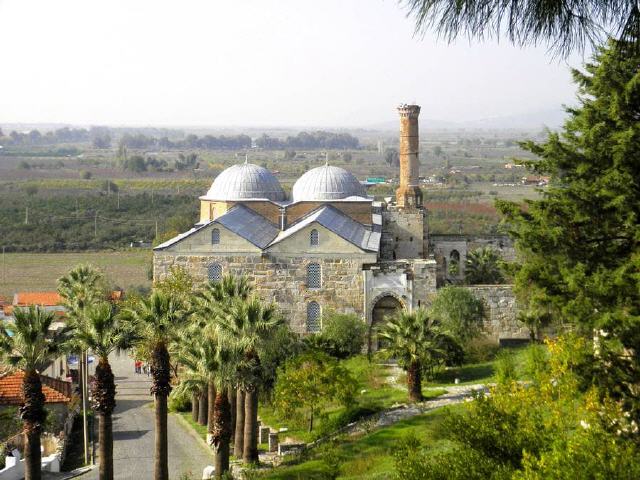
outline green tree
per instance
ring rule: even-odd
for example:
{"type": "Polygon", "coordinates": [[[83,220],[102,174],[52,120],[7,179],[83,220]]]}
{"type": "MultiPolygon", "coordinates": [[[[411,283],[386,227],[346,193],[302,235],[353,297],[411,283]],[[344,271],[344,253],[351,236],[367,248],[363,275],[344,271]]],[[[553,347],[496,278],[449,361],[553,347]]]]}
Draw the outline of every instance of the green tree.
{"type": "Polygon", "coordinates": [[[469,284],[499,284],[505,280],[500,267],[501,260],[499,254],[491,247],[486,246],[472,251],[468,253],[465,263],[465,281],[469,284]]]}
{"type": "Polygon", "coordinates": [[[409,398],[411,402],[418,402],[422,400],[422,382],[423,370],[430,367],[446,358],[447,336],[439,324],[430,317],[425,309],[419,308],[412,312],[402,311],[389,319],[378,334],[380,339],[384,340],[386,345],[382,352],[387,357],[396,359],[398,363],[407,373],[407,383],[409,398]]]}
{"type": "Polygon", "coordinates": [[[567,336],[548,342],[548,356],[539,360],[544,364],[535,373],[526,385],[511,379],[492,388],[489,395],[478,394],[460,410],[446,414],[441,430],[452,448],[434,452],[412,448],[395,456],[398,478],[405,480],[430,479],[515,479],[519,480],[556,479],[638,479],[639,471],[637,434],[632,434],[633,422],[625,416],[619,404],[606,397],[601,400],[595,388],[582,389],[583,383],[578,373],[590,362],[591,341],[579,337],[567,336]]]}
{"type": "MultiPolygon", "coordinates": [[[[232,343],[222,341],[222,337],[218,332],[220,320],[230,314],[232,304],[237,301],[247,301],[252,289],[246,277],[237,277],[230,275],[225,275],[220,282],[209,282],[196,296],[194,303],[194,309],[197,319],[196,328],[205,333],[209,340],[217,344],[217,358],[224,357],[224,361],[218,359],[218,368],[210,371],[211,375],[208,380],[208,402],[209,408],[208,423],[208,435],[215,451],[216,471],[222,474],[229,470],[230,441],[237,423],[237,418],[232,418],[232,410],[238,406],[230,403],[237,395],[235,391],[240,383],[237,372],[238,368],[236,355],[237,351],[232,343]]],[[[236,452],[242,451],[244,444],[244,430],[241,437],[237,436],[236,452]]],[[[242,418],[240,423],[244,424],[244,404],[242,404],[241,413],[242,418]]],[[[241,398],[245,397],[240,393],[241,398]]]]}
{"type": "Polygon", "coordinates": [[[206,389],[211,392],[210,399],[214,411],[213,415],[209,415],[210,428],[208,432],[208,443],[214,447],[216,476],[220,477],[229,470],[229,450],[231,434],[231,422],[227,392],[235,365],[229,351],[219,342],[217,337],[210,331],[198,334],[199,327],[197,325],[185,331],[187,340],[182,340],[179,345],[177,355],[178,361],[186,370],[186,376],[181,380],[180,389],[185,391],[202,390],[206,389]]]}
{"type": "Polygon", "coordinates": [[[497,202],[523,262],[514,277],[518,292],[536,291],[536,307],[548,309],[558,322],[575,324],[585,335],[592,336],[594,331],[601,333],[589,381],[595,381],[617,396],[636,421],[640,422],[640,397],[634,385],[640,368],[640,286],[640,164],[637,160],[640,156],[640,74],[637,67],[640,62],[640,54],[620,56],[618,43],[612,42],[596,52],[592,63],[586,65],[584,72],[573,71],[574,78],[579,86],[579,107],[568,110],[569,117],[561,132],[549,133],[547,141],[541,144],[526,142],[523,147],[538,156],[539,160],[526,164],[537,173],[551,175],[551,183],[540,200],[528,201],[525,209],[511,202],[497,202]]]}
{"type": "Polygon", "coordinates": [[[435,298],[429,310],[429,314],[441,324],[455,338],[462,344],[465,344],[480,333],[484,316],[484,306],[482,301],[478,299],[466,288],[453,286],[448,286],[439,289],[435,298]]]}
{"type": "Polygon", "coordinates": [[[417,31],[433,27],[437,33],[451,41],[459,36],[472,37],[480,39],[490,36],[499,37],[506,34],[510,41],[520,46],[547,42],[554,51],[565,55],[574,50],[582,50],[587,43],[594,43],[606,36],[613,36],[637,42],[640,38],[640,10],[636,1],[626,0],[611,2],[592,0],[579,2],[531,0],[524,2],[513,0],[506,1],[492,0],[477,2],[469,0],[459,0],[455,2],[440,0],[408,0],[407,4],[410,14],[415,18],[417,31]]]}
{"type": "Polygon", "coordinates": [[[55,359],[65,345],[67,329],[50,331],[55,315],[51,312],[46,312],[44,308],[32,306],[28,308],[17,308],[14,312],[14,322],[0,324],[0,353],[4,362],[10,366],[24,371],[22,390],[25,402],[19,408],[20,417],[23,423],[25,474],[25,480],[39,480],[41,476],[41,435],[47,414],[44,405],[45,401],[39,371],[55,359]]]}
{"type": "Polygon", "coordinates": [[[186,321],[187,314],[181,302],[161,292],[153,292],[149,298],[140,298],[121,312],[121,317],[138,336],[138,343],[145,349],[150,352],[152,384],[151,392],[154,396],[155,410],[155,463],[154,480],[168,480],[168,463],[167,398],[171,390],[171,368],[169,346],[175,341],[186,321]]]}
{"type": "Polygon", "coordinates": [[[274,393],[275,405],[278,410],[288,417],[303,417],[307,422],[309,432],[313,431],[315,415],[330,405],[337,403],[347,407],[352,403],[357,387],[357,383],[348,370],[341,366],[338,361],[321,352],[316,351],[301,355],[290,360],[279,370],[274,393]]]}
{"type": "Polygon", "coordinates": [[[113,446],[112,413],[116,405],[115,397],[116,389],[113,373],[108,358],[110,353],[116,350],[125,349],[130,347],[135,338],[133,331],[125,327],[117,317],[114,306],[107,302],[102,302],[93,305],[86,309],[82,317],[77,317],[71,324],[73,335],[71,342],[78,350],[94,352],[98,358],[98,363],[95,370],[92,392],[93,404],[99,418],[99,480],[113,480],[114,476],[113,465],[113,446]]]}
{"type": "MultiPolygon", "coordinates": [[[[230,306],[228,314],[220,318],[218,322],[218,329],[221,335],[220,339],[238,352],[240,359],[240,366],[238,370],[239,381],[245,394],[244,416],[243,462],[248,463],[254,463],[258,461],[257,443],[257,420],[258,394],[262,371],[261,366],[261,354],[273,333],[279,328],[283,321],[276,313],[275,305],[264,305],[256,298],[245,300],[237,300],[230,306]]],[[[241,428],[239,424],[236,429],[241,428]]]]}
{"type": "Polygon", "coordinates": [[[330,311],[327,315],[323,315],[323,325],[321,333],[307,337],[306,342],[337,358],[347,358],[362,352],[366,339],[366,334],[367,328],[363,320],[355,314],[342,314],[330,311]]]}
{"type": "Polygon", "coordinates": [[[399,166],[399,154],[397,149],[391,148],[387,148],[384,153],[384,157],[385,161],[388,165],[392,167],[396,167],[399,166]]]}

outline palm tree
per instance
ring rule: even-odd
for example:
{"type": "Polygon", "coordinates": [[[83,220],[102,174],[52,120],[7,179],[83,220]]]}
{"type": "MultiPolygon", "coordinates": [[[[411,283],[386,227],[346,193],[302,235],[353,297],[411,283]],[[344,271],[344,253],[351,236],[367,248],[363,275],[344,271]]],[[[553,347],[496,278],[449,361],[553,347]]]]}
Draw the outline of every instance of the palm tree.
{"type": "Polygon", "coordinates": [[[437,361],[445,354],[444,343],[446,337],[440,326],[429,317],[426,310],[421,307],[411,312],[401,311],[389,319],[379,332],[379,337],[384,340],[385,347],[380,351],[386,356],[397,360],[399,364],[407,373],[407,383],[409,398],[411,402],[418,402],[422,400],[422,372],[424,368],[437,361]]]}
{"type": "Polygon", "coordinates": [[[113,480],[113,448],[112,413],[116,405],[115,398],[116,390],[113,373],[108,358],[109,354],[114,351],[128,348],[135,339],[134,332],[128,328],[117,318],[113,305],[107,302],[100,302],[85,309],[83,318],[74,320],[71,325],[73,329],[73,345],[82,350],[90,350],[94,352],[99,360],[95,370],[95,380],[92,387],[93,404],[99,418],[99,480],[113,480]]]}
{"type": "MultiPolygon", "coordinates": [[[[62,298],[67,311],[67,316],[70,322],[85,322],[85,311],[88,307],[101,299],[101,290],[102,274],[92,266],[87,264],[80,264],[58,280],[58,291],[62,298]]],[[[85,462],[89,461],[89,445],[87,415],[87,402],[88,392],[86,351],[78,349],[79,357],[79,368],[82,403],[84,442],[84,450],[85,462]]]]}
{"type": "Polygon", "coordinates": [[[465,263],[465,279],[468,284],[498,284],[504,280],[500,267],[500,258],[496,250],[490,247],[483,247],[468,253],[465,263]]]}
{"type": "Polygon", "coordinates": [[[14,312],[15,323],[4,322],[0,326],[0,353],[6,363],[25,372],[23,383],[24,404],[20,407],[19,411],[23,424],[25,467],[25,480],[39,480],[41,476],[41,444],[40,437],[46,417],[46,411],[44,407],[45,397],[42,391],[42,385],[38,371],[47,366],[59,353],[65,345],[67,330],[63,328],[54,332],[50,331],[54,318],[54,314],[39,307],[32,306],[27,309],[17,308],[14,312]]]}
{"type": "MultiPolygon", "coordinates": [[[[218,326],[218,320],[229,314],[230,308],[235,300],[246,301],[251,293],[252,287],[245,276],[238,277],[231,275],[225,275],[221,281],[207,283],[203,290],[196,295],[195,308],[201,327],[216,330],[218,326]]],[[[236,429],[235,425],[244,425],[244,392],[241,391],[242,387],[231,379],[231,387],[238,390],[236,396],[242,402],[242,408],[238,409],[237,404],[229,407],[230,411],[235,410],[235,417],[231,424],[234,437],[234,453],[238,457],[242,454],[244,442],[244,435],[243,428],[236,429]]],[[[213,420],[218,418],[215,411],[217,391],[213,396],[209,396],[208,401],[212,410],[211,421],[208,425],[208,431],[213,437],[214,431],[213,420]]],[[[226,446],[222,446],[221,450],[226,451],[226,446]]]]}
{"type": "Polygon", "coordinates": [[[187,313],[181,303],[161,292],[154,291],[149,298],[142,298],[122,312],[122,317],[138,335],[140,344],[150,351],[152,383],[151,392],[154,396],[155,410],[155,427],[156,431],[155,446],[155,480],[168,480],[167,398],[171,390],[171,370],[169,346],[175,339],[181,328],[185,324],[187,313]]]}
{"type": "MultiPolygon", "coordinates": [[[[275,305],[263,305],[256,297],[248,300],[235,300],[229,308],[229,313],[218,320],[218,328],[221,340],[231,346],[239,355],[238,377],[245,393],[244,406],[244,421],[243,462],[248,463],[254,463],[258,461],[257,441],[257,420],[258,392],[261,374],[260,352],[271,335],[282,323],[282,319],[276,315],[275,305]]],[[[243,427],[237,423],[236,430],[243,427]]]]}
{"type": "Polygon", "coordinates": [[[58,291],[62,298],[67,309],[67,314],[70,318],[82,316],[86,307],[100,299],[102,275],[92,265],[78,265],[64,276],[58,279],[58,291]]]}
{"type": "Polygon", "coordinates": [[[229,442],[231,435],[228,400],[226,391],[235,366],[228,350],[224,349],[213,332],[209,331],[203,335],[197,336],[188,336],[192,339],[187,342],[182,342],[178,351],[178,359],[182,367],[186,368],[186,373],[178,388],[184,391],[189,391],[193,389],[203,389],[208,387],[213,390],[211,401],[215,409],[214,414],[209,417],[208,442],[214,447],[215,457],[215,475],[220,476],[229,470],[229,442]]]}
{"type": "Polygon", "coordinates": [[[486,0],[482,2],[467,0],[448,1],[444,0],[408,0],[407,4],[410,14],[416,18],[416,30],[420,31],[433,26],[437,33],[450,40],[462,35],[479,38],[504,34],[514,43],[521,46],[545,41],[558,53],[565,55],[574,50],[582,50],[587,43],[594,43],[608,36],[618,37],[635,44],[636,49],[640,40],[640,10],[636,0],[624,0],[616,2],[606,2],[597,0],[579,1],[552,1],[536,0],[522,1],[486,0]]]}

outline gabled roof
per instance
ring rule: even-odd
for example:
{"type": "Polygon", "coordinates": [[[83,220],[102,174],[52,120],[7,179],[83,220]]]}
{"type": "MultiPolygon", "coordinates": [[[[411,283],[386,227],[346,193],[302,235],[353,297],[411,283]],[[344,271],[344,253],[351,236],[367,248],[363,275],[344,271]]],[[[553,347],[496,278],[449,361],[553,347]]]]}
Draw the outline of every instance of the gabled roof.
{"type": "Polygon", "coordinates": [[[15,306],[27,306],[31,305],[50,306],[57,306],[63,304],[62,299],[58,292],[54,291],[42,291],[40,292],[18,292],[14,295],[13,304],[15,306]]]}
{"type": "Polygon", "coordinates": [[[224,214],[212,221],[200,224],[188,231],[179,235],[156,247],[154,250],[161,250],[169,247],[196,233],[207,226],[214,224],[219,224],[248,241],[259,248],[263,249],[273,241],[278,234],[279,229],[265,218],[251,209],[241,204],[235,206],[224,214]]]}
{"type": "MultiPolygon", "coordinates": [[[[0,377],[0,405],[22,405],[24,402],[24,396],[22,390],[22,386],[25,375],[24,371],[20,370],[13,373],[7,374],[0,377]]],[[[45,403],[66,403],[70,401],[70,383],[48,377],[41,374],[42,387],[42,391],[45,396],[45,403]],[[49,385],[59,385],[61,389],[55,388],[49,385]]]]}
{"type": "Polygon", "coordinates": [[[162,250],[171,246],[179,242],[195,233],[209,225],[211,222],[209,221],[204,223],[197,225],[186,232],[182,233],[163,243],[153,248],[153,250],[162,250]]]}
{"type": "Polygon", "coordinates": [[[342,238],[365,251],[378,252],[379,248],[381,232],[377,229],[369,230],[359,223],[330,205],[325,205],[306,216],[289,228],[281,233],[270,245],[273,245],[280,242],[313,223],[316,222],[342,238]]]}
{"type": "Polygon", "coordinates": [[[218,223],[233,232],[260,248],[263,249],[271,243],[279,233],[279,229],[265,218],[252,210],[242,205],[237,205],[221,216],[216,219],[213,223],[218,223]]]}

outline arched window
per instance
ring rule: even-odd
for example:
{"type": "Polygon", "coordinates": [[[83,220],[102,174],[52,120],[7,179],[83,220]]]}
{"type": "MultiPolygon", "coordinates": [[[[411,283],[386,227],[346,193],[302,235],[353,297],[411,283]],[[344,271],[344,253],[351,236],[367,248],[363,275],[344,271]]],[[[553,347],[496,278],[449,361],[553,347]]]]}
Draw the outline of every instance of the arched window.
{"type": "Polygon", "coordinates": [[[452,250],[450,253],[450,260],[456,262],[460,263],[460,253],[456,250],[452,250]]]}
{"type": "Polygon", "coordinates": [[[218,228],[214,228],[211,232],[211,243],[215,245],[220,243],[220,231],[218,228]]]}
{"type": "Polygon", "coordinates": [[[317,302],[313,301],[307,305],[307,317],[306,328],[308,333],[316,333],[321,331],[321,310],[320,306],[317,302]]]}
{"type": "Polygon", "coordinates": [[[313,229],[310,233],[310,246],[318,246],[319,244],[319,233],[317,229],[313,229]]]}
{"type": "Polygon", "coordinates": [[[222,267],[220,264],[214,263],[216,264],[210,264],[208,267],[207,276],[208,274],[208,280],[211,281],[220,281],[222,278],[222,267]]]}
{"type": "Polygon", "coordinates": [[[311,263],[307,265],[307,288],[321,288],[321,268],[319,263],[311,263]]]}

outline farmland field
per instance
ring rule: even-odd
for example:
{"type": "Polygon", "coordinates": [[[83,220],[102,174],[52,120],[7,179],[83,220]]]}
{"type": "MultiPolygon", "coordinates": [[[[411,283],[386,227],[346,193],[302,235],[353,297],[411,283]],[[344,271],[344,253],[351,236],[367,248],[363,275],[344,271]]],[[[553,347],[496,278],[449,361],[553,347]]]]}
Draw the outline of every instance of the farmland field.
{"type": "Polygon", "coordinates": [[[25,290],[55,290],[57,279],[78,263],[90,263],[102,270],[107,277],[110,285],[121,287],[126,290],[133,286],[150,286],[150,282],[147,277],[147,272],[150,265],[151,252],[147,250],[138,251],[106,252],[66,253],[35,253],[31,254],[15,253],[5,253],[4,262],[0,256],[0,296],[11,298],[16,291],[25,290]]]}

